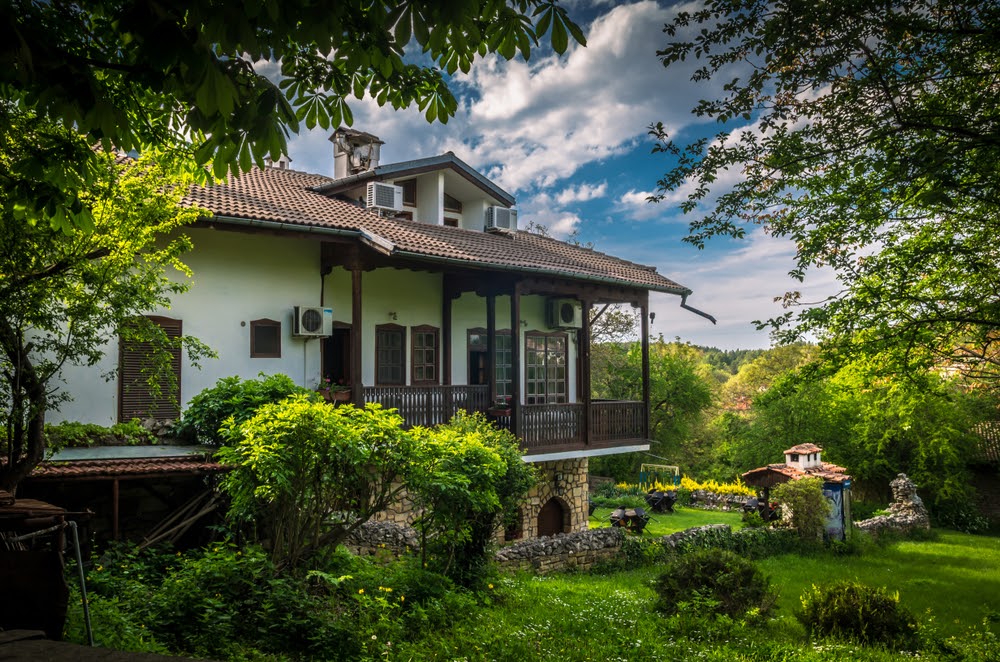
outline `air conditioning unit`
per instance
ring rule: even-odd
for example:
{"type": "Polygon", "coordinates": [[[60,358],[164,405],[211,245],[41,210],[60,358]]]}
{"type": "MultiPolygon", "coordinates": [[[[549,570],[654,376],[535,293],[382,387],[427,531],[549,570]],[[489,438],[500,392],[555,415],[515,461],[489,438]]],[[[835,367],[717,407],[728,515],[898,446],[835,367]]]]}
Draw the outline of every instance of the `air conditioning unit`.
{"type": "Polygon", "coordinates": [[[500,206],[491,206],[486,209],[485,230],[491,232],[516,232],[517,228],[517,210],[500,206]]]}
{"type": "Polygon", "coordinates": [[[333,326],[333,308],[295,306],[293,310],[293,336],[300,337],[325,337],[332,334],[333,326]]]}
{"type": "Polygon", "coordinates": [[[549,328],[558,329],[578,329],[582,327],[582,308],[580,302],[574,299],[564,298],[552,298],[547,301],[546,313],[547,311],[547,320],[549,328]]]}
{"type": "Polygon", "coordinates": [[[401,211],[403,208],[403,191],[402,187],[381,182],[371,182],[367,184],[367,191],[366,204],[367,208],[372,209],[391,211],[401,211]]]}

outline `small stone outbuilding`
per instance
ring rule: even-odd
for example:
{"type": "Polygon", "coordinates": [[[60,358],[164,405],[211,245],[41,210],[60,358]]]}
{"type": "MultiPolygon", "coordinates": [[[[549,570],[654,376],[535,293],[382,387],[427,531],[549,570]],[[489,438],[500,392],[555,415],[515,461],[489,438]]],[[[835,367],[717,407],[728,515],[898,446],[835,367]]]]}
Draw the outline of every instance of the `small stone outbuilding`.
{"type": "Polygon", "coordinates": [[[747,485],[761,489],[765,502],[769,502],[770,489],[776,485],[790,481],[811,477],[821,478],[823,482],[823,493],[832,505],[831,513],[827,520],[826,533],[832,539],[843,540],[851,522],[850,507],[850,494],[851,478],[844,467],[821,461],[822,448],[811,443],[797,445],[784,451],[785,463],[772,464],[752,470],[741,475],[743,480],[747,485]]]}

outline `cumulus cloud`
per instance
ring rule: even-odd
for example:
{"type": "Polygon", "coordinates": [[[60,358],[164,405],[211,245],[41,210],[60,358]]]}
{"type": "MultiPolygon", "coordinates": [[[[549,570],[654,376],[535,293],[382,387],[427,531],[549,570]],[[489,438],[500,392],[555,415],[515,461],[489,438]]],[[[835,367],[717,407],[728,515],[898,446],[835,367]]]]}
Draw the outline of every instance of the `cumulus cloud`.
{"type": "Polygon", "coordinates": [[[606,194],[607,190],[607,181],[597,184],[592,184],[582,183],[577,186],[571,186],[564,189],[555,195],[555,200],[558,204],[563,205],[603,198],[606,194]]]}

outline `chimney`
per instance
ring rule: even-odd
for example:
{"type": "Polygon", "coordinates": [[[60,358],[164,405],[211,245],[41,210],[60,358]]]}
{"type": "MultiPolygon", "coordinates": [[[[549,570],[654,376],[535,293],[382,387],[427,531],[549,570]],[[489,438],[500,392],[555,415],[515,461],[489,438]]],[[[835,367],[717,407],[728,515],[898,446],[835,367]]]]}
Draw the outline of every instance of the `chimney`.
{"type": "Polygon", "coordinates": [[[281,169],[288,169],[292,159],[285,154],[282,154],[277,161],[273,161],[269,156],[265,157],[265,166],[281,169]]]}
{"type": "Polygon", "coordinates": [[[339,179],[373,169],[379,165],[380,147],[384,142],[374,135],[340,126],[329,139],[334,145],[334,178],[339,179]]]}

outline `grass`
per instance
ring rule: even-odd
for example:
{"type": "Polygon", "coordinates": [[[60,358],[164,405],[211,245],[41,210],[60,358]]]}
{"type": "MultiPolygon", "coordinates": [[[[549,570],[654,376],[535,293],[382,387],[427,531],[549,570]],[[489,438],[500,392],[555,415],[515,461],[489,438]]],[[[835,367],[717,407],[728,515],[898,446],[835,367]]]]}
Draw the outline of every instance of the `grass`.
{"type": "Polygon", "coordinates": [[[886,547],[869,547],[864,555],[845,557],[826,552],[810,556],[788,555],[759,563],[782,593],[773,617],[750,618],[746,623],[700,620],[687,614],[666,618],[653,609],[656,598],[651,586],[661,569],[654,567],[605,574],[589,573],[537,576],[522,575],[500,579],[483,607],[462,618],[445,631],[430,633],[413,642],[394,642],[392,660],[550,660],[559,662],[678,659],[769,661],[774,660],[814,661],[851,660],[882,662],[913,659],[914,653],[899,653],[842,642],[810,642],[792,613],[801,593],[809,584],[847,577],[899,590],[902,604],[929,624],[928,609],[935,618],[939,641],[950,641],[947,656],[939,650],[921,652],[920,659],[991,660],[1000,650],[995,642],[1000,602],[1000,539],[944,532],[934,540],[895,543],[886,547]],[[983,619],[991,620],[992,635],[981,626],[983,619]],[[959,645],[973,648],[957,652],[959,645]]]}
{"type": "MultiPolygon", "coordinates": [[[[743,526],[741,514],[737,512],[729,512],[705,510],[675,506],[674,512],[661,514],[651,513],[651,517],[643,535],[656,537],[667,535],[690,528],[712,524],[728,524],[735,531],[743,526]]],[[[610,526],[610,515],[614,509],[608,508],[597,508],[589,521],[589,528],[601,528],[610,526]]]]}
{"type": "Polygon", "coordinates": [[[808,586],[843,579],[855,580],[899,592],[901,602],[919,617],[934,616],[943,631],[957,634],[966,627],[987,618],[994,622],[1000,620],[1000,538],[968,535],[940,530],[933,540],[915,541],[901,541],[883,548],[877,548],[859,556],[830,557],[786,556],[762,560],[759,565],[780,590],[779,605],[783,613],[791,613],[798,605],[798,598],[808,586]]]}

